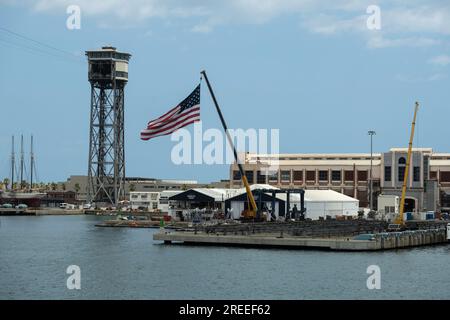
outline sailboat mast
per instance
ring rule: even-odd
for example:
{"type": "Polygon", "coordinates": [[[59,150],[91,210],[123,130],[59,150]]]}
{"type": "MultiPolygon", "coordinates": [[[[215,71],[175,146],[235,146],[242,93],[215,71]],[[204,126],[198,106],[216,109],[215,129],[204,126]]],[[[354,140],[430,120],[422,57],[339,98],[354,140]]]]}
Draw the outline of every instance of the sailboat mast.
{"type": "Polygon", "coordinates": [[[33,144],[33,135],[31,135],[30,155],[30,190],[34,189],[33,188],[33,177],[34,161],[33,144]]]}
{"type": "Polygon", "coordinates": [[[15,158],[14,141],[14,134],[12,137],[12,144],[11,161],[11,190],[13,190],[14,185],[15,163],[15,158]]]}
{"type": "Polygon", "coordinates": [[[24,157],[23,140],[23,135],[21,135],[21,147],[20,164],[20,189],[23,189],[23,180],[24,162],[24,157]]]}

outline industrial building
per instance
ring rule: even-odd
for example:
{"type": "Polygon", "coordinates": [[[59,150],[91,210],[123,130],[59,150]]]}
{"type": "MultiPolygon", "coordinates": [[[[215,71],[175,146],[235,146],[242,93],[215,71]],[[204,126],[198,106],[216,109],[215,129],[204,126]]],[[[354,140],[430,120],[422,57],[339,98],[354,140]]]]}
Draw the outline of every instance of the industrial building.
{"type": "MultiPolygon", "coordinates": [[[[360,200],[360,207],[369,207],[370,171],[372,161],[372,176],[374,209],[376,209],[376,199],[379,194],[401,195],[401,188],[404,176],[407,153],[407,148],[392,148],[387,152],[370,154],[281,154],[273,155],[245,153],[241,157],[246,177],[250,183],[268,184],[280,188],[303,188],[307,190],[324,190],[329,189],[360,200]],[[268,166],[278,166],[277,170],[267,171],[268,166]]],[[[436,153],[430,148],[413,148],[405,207],[405,211],[450,211],[450,153],[436,153]]],[[[230,187],[236,188],[243,186],[236,162],[230,166],[230,187]]]]}
{"type": "MultiPolygon", "coordinates": [[[[189,189],[195,187],[200,186],[198,182],[194,180],[182,180],[160,179],[136,177],[127,177],[125,180],[125,197],[128,198],[131,192],[160,192],[166,190],[178,190],[180,191],[189,189]]],[[[57,188],[59,191],[63,190],[76,192],[78,202],[86,202],[87,196],[88,177],[81,175],[72,175],[66,180],[68,181],[58,183],[57,188]]],[[[223,186],[229,183],[227,182],[223,182],[223,186]]]]}
{"type": "Polygon", "coordinates": [[[144,191],[136,191],[130,192],[130,206],[132,210],[158,211],[167,213],[169,208],[169,198],[181,192],[181,190],[165,190],[161,191],[154,191],[150,192],[144,191]]]}

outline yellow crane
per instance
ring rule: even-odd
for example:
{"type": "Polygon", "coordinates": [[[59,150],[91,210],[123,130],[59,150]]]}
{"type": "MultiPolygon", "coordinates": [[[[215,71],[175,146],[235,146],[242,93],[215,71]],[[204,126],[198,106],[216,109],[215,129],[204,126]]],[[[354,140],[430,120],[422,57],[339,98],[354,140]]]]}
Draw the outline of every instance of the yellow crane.
{"type": "Polygon", "coordinates": [[[231,137],[226,123],[211,86],[208,78],[204,69],[201,73],[205,79],[206,82],[220,119],[228,141],[230,146],[233,150],[233,154],[236,162],[238,166],[242,181],[245,187],[248,201],[248,209],[246,209],[241,213],[243,220],[255,220],[261,217],[258,217],[258,208],[251,189],[241,163],[240,163],[236,149],[233,143],[233,139],[231,137]]]}
{"type": "Polygon", "coordinates": [[[399,214],[395,222],[397,224],[404,225],[404,211],[406,192],[407,188],[407,184],[409,173],[410,164],[412,151],[413,141],[415,128],[416,118],[419,106],[419,102],[415,102],[415,108],[411,129],[410,139],[409,141],[407,157],[406,163],[403,183],[402,188],[402,192],[400,202],[399,214]]]}

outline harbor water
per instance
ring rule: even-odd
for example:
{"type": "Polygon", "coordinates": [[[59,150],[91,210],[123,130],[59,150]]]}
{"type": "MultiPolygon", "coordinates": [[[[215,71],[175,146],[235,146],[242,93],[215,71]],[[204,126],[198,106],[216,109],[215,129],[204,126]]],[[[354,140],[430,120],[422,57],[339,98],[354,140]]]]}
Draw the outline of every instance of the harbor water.
{"type": "Polygon", "coordinates": [[[152,234],[159,229],[99,228],[94,226],[102,217],[81,215],[77,216],[48,216],[0,217],[0,299],[447,299],[450,295],[450,245],[431,246],[380,252],[338,252],[306,250],[266,249],[166,245],[152,241],[152,234]],[[81,289],[68,290],[66,283],[68,278],[67,268],[72,265],[80,266],[81,289]],[[367,279],[372,275],[367,273],[368,266],[379,266],[381,289],[368,290],[367,279]]]}

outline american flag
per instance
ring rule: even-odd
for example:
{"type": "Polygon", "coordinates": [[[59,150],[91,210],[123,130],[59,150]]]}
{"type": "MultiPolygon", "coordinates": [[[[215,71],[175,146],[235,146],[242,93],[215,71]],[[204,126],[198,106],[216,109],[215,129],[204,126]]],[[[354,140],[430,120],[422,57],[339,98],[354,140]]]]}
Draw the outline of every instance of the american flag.
{"type": "Polygon", "coordinates": [[[200,83],[190,95],[175,107],[160,117],[149,122],[146,129],[142,130],[140,136],[142,140],[148,140],[156,137],[170,134],[183,127],[198,121],[200,121],[200,83]]]}

